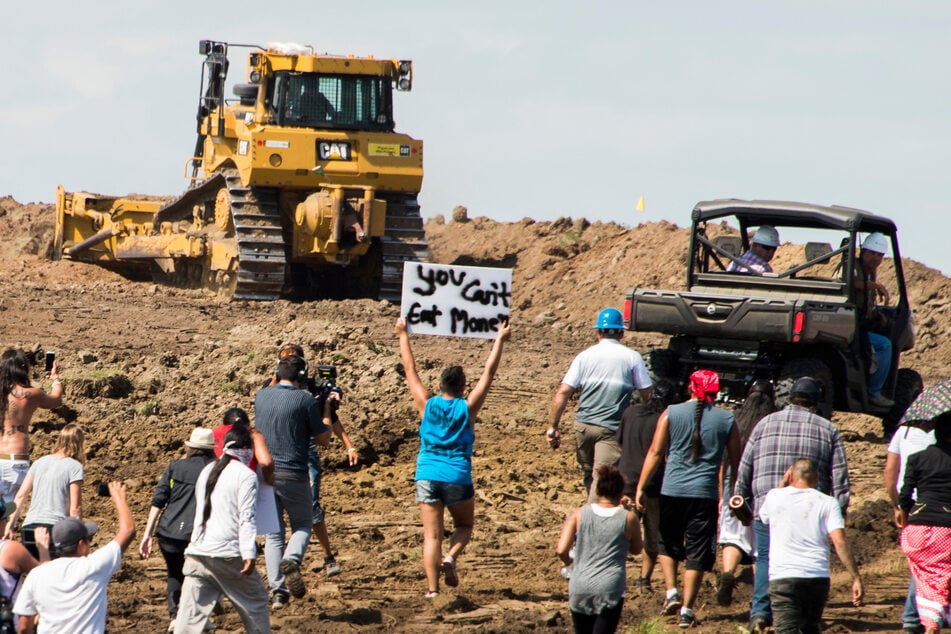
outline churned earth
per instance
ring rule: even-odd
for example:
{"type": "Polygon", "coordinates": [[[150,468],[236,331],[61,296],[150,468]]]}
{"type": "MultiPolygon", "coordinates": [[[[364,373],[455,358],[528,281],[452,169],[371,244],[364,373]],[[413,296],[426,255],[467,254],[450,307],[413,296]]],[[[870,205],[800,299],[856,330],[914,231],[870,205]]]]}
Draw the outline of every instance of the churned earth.
{"type": "MultiPolygon", "coordinates": [[[[466,222],[427,221],[426,230],[434,262],[513,268],[512,336],[495,383],[478,420],[474,467],[477,495],[476,531],[459,565],[461,584],[428,602],[421,564],[421,528],[412,490],[418,417],[403,382],[393,327],[399,309],[390,303],[367,300],[262,303],[224,302],[208,293],[133,281],[94,265],[50,260],[54,210],[47,204],[21,204],[9,197],[0,199],[0,346],[56,351],[68,395],[62,409],[37,412],[31,429],[34,459],[49,451],[57,431],[69,421],[86,428],[88,459],[83,508],[102,526],[100,544],[116,529],[111,503],[94,495],[96,480],[125,480],[140,535],[146,520],[153,487],[165,465],[180,454],[191,427],[216,425],[227,407],[251,408],[255,389],[273,368],[278,344],[290,340],[302,343],[311,362],[336,364],[344,393],[343,420],[362,458],[358,468],[349,468],[339,442],[324,452],[323,504],[342,575],[327,579],[314,543],[303,565],[308,594],[272,617],[276,632],[476,632],[571,631],[566,590],[553,549],[566,513],[583,501],[580,472],[570,447],[549,451],[543,437],[551,397],[573,355],[594,341],[590,323],[600,307],[620,304],[628,286],[683,288],[688,230],[667,222],[649,222],[633,227],[568,219],[499,223],[482,217],[466,222]]],[[[881,482],[886,447],[877,418],[837,413],[833,418],[845,437],[853,487],[847,532],[867,585],[866,605],[851,607],[848,577],[835,560],[832,595],[824,616],[826,632],[897,631],[908,575],[881,482]]],[[[949,279],[910,259],[904,265],[918,328],[918,345],[901,363],[920,371],[927,385],[950,376],[949,279]]],[[[164,566],[160,556],[139,560],[135,541],[109,590],[109,631],[161,632],[166,626],[164,566]]],[[[489,341],[417,336],[412,340],[424,382],[434,386],[443,365],[461,362],[471,377],[481,372],[489,341]]],[[[714,600],[715,575],[707,575],[698,604],[699,632],[736,632],[748,618],[749,576],[739,585],[734,606],[722,609],[714,600]]],[[[673,618],[658,617],[663,593],[636,595],[632,581],[620,631],[676,630],[673,618]]],[[[630,333],[625,342],[641,351],[664,344],[662,337],[630,333]]],[[[232,609],[214,618],[221,631],[242,631],[232,609]]],[[[637,577],[639,558],[629,561],[629,577],[637,577]]],[[[654,588],[663,587],[657,569],[654,588]]]]}

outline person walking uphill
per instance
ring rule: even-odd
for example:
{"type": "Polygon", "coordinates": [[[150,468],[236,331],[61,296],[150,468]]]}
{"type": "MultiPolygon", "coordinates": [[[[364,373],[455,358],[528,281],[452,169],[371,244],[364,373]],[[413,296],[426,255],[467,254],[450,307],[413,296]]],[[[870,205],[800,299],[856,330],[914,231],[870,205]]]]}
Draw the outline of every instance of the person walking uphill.
{"type": "Polygon", "coordinates": [[[629,552],[636,555],[642,550],[638,521],[633,512],[620,504],[624,487],[624,478],[616,467],[604,465],[599,468],[596,482],[598,501],[574,510],[565,521],[556,551],[563,563],[573,566],[569,582],[569,604],[576,634],[610,634],[615,632],[620,618],[626,589],[626,559],[629,552]]]}
{"type": "Polygon", "coordinates": [[[935,443],[908,457],[894,515],[896,525],[901,529],[900,542],[915,581],[915,601],[920,623],[928,634],[940,631],[949,621],[951,598],[951,411],[933,418],[935,443]]]}
{"type": "Polygon", "coordinates": [[[771,549],[769,567],[769,590],[776,634],[818,634],[821,630],[821,618],[830,590],[829,545],[830,539],[844,566],[852,578],[852,601],[854,606],[861,606],[864,591],[857,567],[848,546],[841,509],[834,498],[815,489],[818,482],[815,462],[801,457],[794,462],[778,487],[768,492],[759,510],[760,520],[769,526],[771,549]]]}
{"type": "Polygon", "coordinates": [[[247,467],[255,454],[249,428],[235,427],[225,435],[223,454],[218,460],[205,466],[198,478],[195,488],[195,509],[191,543],[186,550],[185,579],[174,630],[176,634],[200,634],[205,628],[212,610],[223,594],[227,596],[239,614],[246,632],[253,634],[267,634],[271,633],[267,593],[255,567],[256,551],[256,516],[258,476],[247,467]]]}
{"type": "Polygon", "coordinates": [[[596,501],[596,491],[592,485],[596,468],[603,464],[617,465],[620,457],[620,448],[615,436],[621,422],[623,412],[630,400],[631,394],[637,389],[643,402],[650,401],[651,381],[640,354],[620,344],[624,332],[623,317],[618,309],[606,308],[599,313],[595,326],[598,343],[575,356],[553,399],[547,435],[549,445],[554,449],[560,446],[559,424],[569,399],[575,391],[581,391],[575,418],[576,456],[583,472],[583,481],[590,502],[596,501]]]}
{"type": "Polygon", "coordinates": [[[306,376],[306,363],[299,357],[292,355],[281,359],[277,365],[278,384],[259,390],[255,398],[255,427],[264,436],[274,462],[274,486],[278,515],[278,532],[266,534],[265,547],[265,560],[271,593],[273,609],[282,609],[287,602],[289,594],[299,598],[306,594],[306,587],[300,573],[300,566],[307,548],[311,531],[312,501],[308,471],[308,446],[311,439],[320,446],[328,446],[331,431],[323,421],[330,418],[329,404],[325,405],[325,412],[321,413],[316,401],[302,386],[306,376]],[[292,533],[285,549],[284,527],[284,510],[288,515],[292,533]]]}
{"type": "Polygon", "coordinates": [[[507,320],[501,323],[481,376],[467,398],[463,398],[466,387],[466,377],[462,366],[451,366],[442,371],[440,382],[440,394],[434,396],[424,387],[417,372],[405,321],[401,316],[394,327],[399,340],[400,355],[409,390],[422,419],[420,425],[420,446],[415,477],[416,493],[423,525],[423,561],[428,587],[426,598],[436,598],[439,588],[439,571],[443,572],[446,586],[455,587],[459,582],[455,562],[471,539],[474,517],[474,494],[471,459],[474,439],[474,422],[487,396],[501,359],[504,343],[509,339],[511,330],[507,320]],[[448,508],[454,524],[449,550],[440,565],[442,547],[444,511],[448,508]]]}
{"type": "MultiPolygon", "coordinates": [[[[787,406],[782,410],[766,416],[756,425],[742,453],[734,492],[752,503],[755,518],[759,518],[759,511],[768,492],[777,486],[790,466],[799,458],[807,458],[815,462],[819,490],[836,498],[844,517],[849,502],[850,490],[845,448],[837,428],[829,421],[814,413],[821,396],[821,385],[812,377],[801,377],[793,384],[787,406]]],[[[764,631],[772,622],[772,613],[768,590],[770,546],[770,534],[767,526],[759,519],[754,519],[753,524],[757,553],[749,630],[764,631]]]]}
{"type": "Polygon", "coordinates": [[[144,536],[140,542],[139,551],[141,557],[146,560],[152,555],[153,533],[159,538],[159,548],[165,561],[167,574],[167,606],[171,621],[169,632],[173,629],[178,609],[184,577],[183,568],[185,560],[185,551],[190,542],[194,520],[195,498],[195,485],[201,472],[207,464],[215,459],[214,448],[214,436],[212,430],[195,427],[186,443],[185,457],[170,462],[160,477],[153,496],[144,536]]]}
{"type": "Polygon", "coordinates": [[[716,557],[716,536],[718,513],[720,467],[725,451],[732,474],[736,472],[740,451],[739,435],[731,412],[713,405],[719,390],[719,376],[710,370],[696,370],[690,377],[691,400],[667,408],[658,421],[651,448],[646,458],[637,487],[636,504],[640,511],[646,510],[646,488],[666,455],[667,460],[661,493],[659,529],[660,535],[659,561],[667,588],[663,614],[672,615],[680,609],[679,626],[686,629],[700,623],[692,611],[704,573],[712,570],[716,557]],[[676,589],[678,561],[685,561],[683,597],[676,589]]]}

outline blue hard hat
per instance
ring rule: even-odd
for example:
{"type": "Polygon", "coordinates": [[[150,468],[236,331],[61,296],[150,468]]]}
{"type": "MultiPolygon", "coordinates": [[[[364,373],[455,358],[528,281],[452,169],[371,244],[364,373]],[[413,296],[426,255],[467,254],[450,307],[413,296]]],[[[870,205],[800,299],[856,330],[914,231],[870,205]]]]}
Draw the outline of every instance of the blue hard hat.
{"type": "Polygon", "coordinates": [[[614,308],[605,308],[599,312],[594,328],[601,330],[624,330],[623,318],[621,312],[614,308]]]}

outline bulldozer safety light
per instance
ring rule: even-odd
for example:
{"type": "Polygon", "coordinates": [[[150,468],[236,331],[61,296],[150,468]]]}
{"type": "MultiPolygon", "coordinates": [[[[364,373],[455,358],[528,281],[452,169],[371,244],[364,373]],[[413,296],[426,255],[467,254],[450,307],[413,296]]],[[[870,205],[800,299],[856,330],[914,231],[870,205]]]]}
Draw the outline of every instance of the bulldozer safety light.
{"type": "Polygon", "coordinates": [[[269,156],[269,162],[271,166],[276,167],[281,166],[282,162],[282,157],[278,154],[274,153],[269,156]]]}
{"type": "Polygon", "coordinates": [[[630,327],[632,314],[632,302],[630,299],[626,299],[623,305],[622,315],[623,317],[623,321],[626,327],[630,327]]]}
{"type": "Polygon", "coordinates": [[[250,82],[253,83],[259,83],[261,80],[261,74],[260,72],[255,70],[250,73],[249,78],[250,82]]]}

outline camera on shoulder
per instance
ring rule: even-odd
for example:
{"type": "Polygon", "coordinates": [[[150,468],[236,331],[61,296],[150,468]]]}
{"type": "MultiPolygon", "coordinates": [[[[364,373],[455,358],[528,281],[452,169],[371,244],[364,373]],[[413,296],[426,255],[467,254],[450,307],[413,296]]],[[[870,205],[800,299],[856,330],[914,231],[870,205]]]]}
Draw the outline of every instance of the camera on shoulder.
{"type": "MultiPolygon", "coordinates": [[[[336,385],[337,371],[336,366],[332,365],[318,365],[316,372],[316,380],[317,396],[323,399],[328,398],[331,392],[336,392],[342,399],[343,393],[341,388],[336,385]]],[[[339,405],[339,401],[333,399],[330,404],[335,410],[339,405]]]]}

